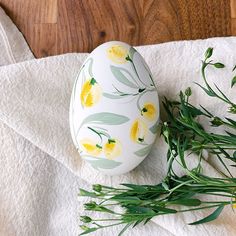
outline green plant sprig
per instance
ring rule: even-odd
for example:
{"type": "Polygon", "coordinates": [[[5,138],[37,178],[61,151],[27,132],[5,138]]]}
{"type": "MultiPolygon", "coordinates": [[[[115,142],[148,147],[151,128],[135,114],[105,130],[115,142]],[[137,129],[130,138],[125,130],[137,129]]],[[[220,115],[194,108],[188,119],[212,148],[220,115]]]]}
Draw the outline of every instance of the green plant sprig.
{"type": "MultiPolygon", "coordinates": [[[[180,92],[179,101],[174,101],[164,100],[163,105],[167,114],[167,121],[162,124],[161,133],[168,145],[167,161],[168,165],[167,174],[161,183],[154,185],[121,184],[118,188],[101,185],[93,185],[93,191],[80,190],[80,196],[93,197],[95,201],[84,204],[85,211],[106,213],[109,217],[94,219],[87,215],[81,216],[83,235],[105,228],[121,225],[125,225],[119,235],[123,234],[129,227],[134,227],[141,223],[145,224],[155,216],[214,208],[214,211],[206,217],[195,222],[190,223],[190,225],[202,224],[214,220],[219,216],[226,205],[230,205],[234,206],[236,197],[236,178],[234,178],[224,160],[225,157],[235,163],[236,157],[236,121],[229,118],[224,118],[216,117],[204,107],[195,107],[188,101],[193,91],[189,88],[184,92],[180,92]],[[216,178],[202,174],[203,170],[202,162],[204,149],[210,152],[214,157],[218,158],[228,173],[224,178],[216,178]],[[211,125],[217,127],[221,126],[229,127],[231,131],[224,134],[211,133],[204,130],[203,126],[198,121],[199,116],[205,116],[211,125]],[[195,168],[190,169],[186,160],[189,156],[189,153],[194,153],[198,155],[198,162],[195,168]],[[200,200],[200,196],[218,196],[220,200],[214,201],[213,200],[207,201],[200,200]],[[184,172],[184,176],[180,176],[175,173],[174,163],[177,163],[184,172]],[[115,210],[118,205],[121,210],[115,210]],[[233,150],[233,154],[228,153],[233,150]]],[[[219,62],[215,63],[209,59],[212,55],[214,49],[210,48],[206,51],[202,66],[202,76],[206,87],[199,85],[209,96],[214,97],[229,105],[229,113],[236,113],[235,105],[215,84],[216,92],[209,84],[206,77],[205,71],[208,66],[213,66],[217,68],[224,68],[223,64],[219,62]]],[[[232,86],[234,78],[231,83],[232,86]]]]}
{"type": "Polygon", "coordinates": [[[124,225],[124,228],[119,235],[125,231],[129,227],[134,227],[141,223],[147,224],[146,223],[156,216],[170,214],[175,214],[183,212],[201,210],[209,208],[217,208],[210,215],[198,221],[190,223],[191,225],[209,222],[217,218],[224,206],[236,203],[234,200],[236,196],[236,179],[232,178],[210,178],[201,174],[195,170],[190,171],[186,169],[186,175],[182,177],[169,175],[163,182],[156,185],[146,185],[122,184],[123,188],[111,188],[106,186],[98,185],[93,185],[93,191],[80,190],[80,196],[84,196],[94,198],[98,200],[98,202],[92,201],[84,205],[86,211],[88,211],[108,213],[111,217],[105,218],[93,219],[88,216],[81,216],[81,221],[87,225],[81,225],[84,231],[81,235],[93,232],[97,230],[118,225],[124,225]],[[207,195],[227,198],[230,200],[212,201],[202,201],[197,197],[201,195],[207,195]],[[124,210],[120,212],[114,211],[114,206],[119,206],[124,210]]]}
{"type": "MultiPolygon", "coordinates": [[[[171,151],[176,153],[177,145],[176,147],[177,142],[185,143],[185,149],[198,154],[202,158],[203,151],[206,150],[219,160],[228,173],[228,175],[232,177],[232,175],[222,158],[228,159],[235,163],[236,161],[236,121],[226,117],[222,118],[214,116],[210,111],[203,107],[198,108],[189,103],[189,98],[192,93],[189,87],[184,93],[180,91],[180,101],[169,101],[167,98],[163,103],[168,118],[168,122],[165,122],[162,126],[162,133],[165,137],[165,141],[169,143],[168,160],[171,151]],[[210,125],[217,127],[229,127],[232,132],[226,131],[224,135],[205,131],[201,124],[198,121],[198,117],[205,116],[209,121],[210,125]],[[229,154],[228,150],[234,151],[233,154],[229,154]]],[[[213,63],[209,59],[213,53],[213,48],[208,48],[205,54],[205,58],[202,64],[202,75],[206,88],[198,84],[209,96],[217,98],[230,105],[229,113],[233,113],[234,109],[236,106],[215,84],[215,86],[220,94],[216,93],[207,80],[205,72],[206,68],[210,65],[220,69],[225,67],[221,62],[213,63]]]]}
{"type": "MultiPolygon", "coordinates": [[[[168,162],[170,158],[170,154],[175,154],[170,161],[170,168],[172,165],[171,160],[174,160],[177,155],[178,143],[182,143],[184,146],[184,151],[188,150],[199,155],[201,159],[204,149],[211,153],[214,157],[218,158],[230,176],[233,177],[227,166],[223,162],[222,158],[226,158],[230,160],[234,163],[236,162],[236,136],[232,133],[228,132],[225,134],[216,134],[211,132],[205,131],[201,124],[198,121],[198,117],[203,116],[208,117],[210,124],[214,123],[214,127],[216,125],[215,117],[210,115],[206,109],[197,108],[193,106],[188,102],[189,98],[189,88],[184,93],[180,92],[180,102],[166,100],[162,103],[166,111],[168,119],[169,120],[162,125],[162,134],[169,145],[169,149],[167,155],[168,162]],[[234,151],[232,155],[229,154],[229,149],[234,151]]],[[[231,123],[229,124],[218,117],[217,119],[220,123],[217,124],[219,126],[230,126],[232,132],[236,132],[236,125],[233,120],[227,118],[231,123]]]]}
{"type": "MultiPolygon", "coordinates": [[[[236,104],[229,99],[221,90],[216,84],[214,84],[215,88],[217,91],[217,93],[207,81],[206,76],[206,70],[208,66],[212,66],[219,69],[224,68],[225,66],[224,64],[220,62],[212,63],[214,61],[210,60],[210,59],[213,53],[213,48],[208,48],[206,52],[205,53],[205,58],[202,62],[202,66],[201,71],[204,82],[205,82],[206,88],[201,85],[198,83],[197,83],[209,96],[214,97],[215,97],[230,105],[229,110],[230,113],[236,114],[236,104]]],[[[233,87],[235,78],[233,78],[231,83],[231,87],[233,87]]],[[[234,70],[236,68],[233,68],[233,72],[234,70]]]]}

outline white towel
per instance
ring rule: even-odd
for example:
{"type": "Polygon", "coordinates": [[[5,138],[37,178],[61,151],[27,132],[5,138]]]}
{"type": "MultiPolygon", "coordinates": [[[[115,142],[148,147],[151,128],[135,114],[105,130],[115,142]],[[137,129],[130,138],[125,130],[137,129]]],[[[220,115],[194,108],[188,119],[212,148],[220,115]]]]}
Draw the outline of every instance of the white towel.
{"type": "MultiPolygon", "coordinates": [[[[158,138],[156,144],[148,158],[138,167],[127,175],[111,177],[102,175],[81,160],[72,143],[69,130],[68,117],[69,101],[73,83],[80,67],[87,54],[68,54],[42,59],[36,59],[0,68],[0,119],[3,123],[0,128],[2,145],[1,152],[0,179],[0,234],[5,235],[78,235],[78,217],[82,210],[82,201],[77,200],[78,187],[89,187],[88,183],[102,183],[116,185],[121,182],[146,183],[150,184],[160,182],[166,171],[166,152],[167,148],[162,139],[158,138]]],[[[205,40],[174,42],[157,45],[137,47],[149,65],[155,79],[160,97],[176,98],[177,92],[191,85],[194,94],[191,101],[195,104],[201,104],[219,115],[225,115],[225,108],[218,100],[208,98],[193,82],[201,82],[200,71],[200,61],[206,49],[210,46],[215,48],[214,57],[223,62],[232,68],[236,60],[236,53],[234,49],[236,45],[236,38],[216,38],[205,40]]],[[[156,217],[147,227],[139,226],[133,231],[129,230],[127,235],[236,235],[236,227],[234,223],[234,216],[229,206],[224,211],[221,217],[216,222],[197,226],[187,226],[186,224],[202,217],[210,211],[189,213],[163,217],[156,217]]],[[[12,48],[9,39],[8,43],[0,44],[5,50],[5,57],[2,57],[2,65],[16,62],[32,58],[32,54],[28,50],[27,57],[20,59],[21,52],[27,52],[25,43],[19,43],[17,47],[12,48]],[[14,57],[8,56],[18,52],[14,57]]],[[[230,90],[230,79],[232,74],[230,69],[216,70],[210,69],[209,74],[210,80],[214,80],[233,100],[235,89],[230,90]]],[[[212,165],[204,164],[208,174],[217,175],[213,167],[219,165],[213,160],[208,160],[212,165]]],[[[95,235],[116,235],[119,229],[115,228],[104,232],[100,231],[95,235]]],[[[2,28],[2,35],[11,35],[11,30],[2,28]]],[[[5,20],[10,24],[3,12],[1,12],[1,21],[3,26],[5,20]]],[[[23,41],[22,36],[17,33],[14,37],[23,41]]]]}

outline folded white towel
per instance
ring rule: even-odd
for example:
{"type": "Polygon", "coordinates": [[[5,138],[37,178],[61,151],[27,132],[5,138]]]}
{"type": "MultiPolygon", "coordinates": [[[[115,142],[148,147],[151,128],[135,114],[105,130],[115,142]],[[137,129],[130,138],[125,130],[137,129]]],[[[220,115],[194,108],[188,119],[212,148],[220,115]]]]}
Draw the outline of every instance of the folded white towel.
{"type": "MultiPolygon", "coordinates": [[[[127,175],[111,177],[102,175],[81,160],[74,147],[70,136],[68,118],[69,101],[73,83],[81,65],[88,54],[68,54],[36,60],[36,59],[0,68],[0,120],[13,130],[12,135],[20,134],[22,137],[8,139],[14,142],[10,147],[16,151],[4,149],[1,159],[1,172],[5,173],[4,180],[0,187],[0,211],[0,226],[4,227],[3,235],[76,235],[77,229],[77,212],[81,211],[81,205],[76,200],[76,195],[79,187],[89,186],[85,182],[96,183],[117,184],[121,182],[154,183],[160,182],[166,171],[166,152],[167,148],[162,139],[157,139],[156,144],[148,158],[138,167],[127,175]],[[19,171],[26,162],[29,169],[28,173],[19,171]],[[56,160],[68,168],[71,172],[62,167],[56,160]],[[63,191],[66,196],[63,200],[63,191]],[[17,175],[18,181],[13,174],[17,175]]],[[[175,42],[157,45],[137,47],[149,65],[158,88],[160,97],[176,98],[179,91],[189,86],[193,88],[192,103],[201,104],[218,115],[225,115],[225,108],[219,101],[208,98],[193,82],[201,82],[200,71],[200,61],[206,49],[210,46],[215,48],[214,57],[223,62],[231,68],[236,61],[236,54],[233,50],[236,46],[236,38],[217,38],[205,40],[175,42]]],[[[202,217],[207,211],[182,214],[177,216],[158,217],[153,220],[156,224],[152,223],[144,228],[138,227],[135,231],[135,235],[143,235],[145,230],[147,235],[236,235],[236,230],[231,209],[229,207],[224,210],[223,216],[213,223],[197,226],[187,226],[186,224],[202,217]]],[[[232,75],[230,68],[221,70],[209,70],[210,81],[214,81],[234,100],[235,89],[230,90],[230,79],[232,75]]],[[[206,171],[214,175],[220,175],[212,166],[218,166],[216,161],[208,159],[211,164],[205,163],[206,171]]],[[[115,233],[118,229],[109,230],[109,236],[115,233]]],[[[6,143],[6,138],[1,142],[6,143]]],[[[99,231],[97,235],[103,235],[99,231]]],[[[132,231],[128,231],[131,236],[132,231]]]]}

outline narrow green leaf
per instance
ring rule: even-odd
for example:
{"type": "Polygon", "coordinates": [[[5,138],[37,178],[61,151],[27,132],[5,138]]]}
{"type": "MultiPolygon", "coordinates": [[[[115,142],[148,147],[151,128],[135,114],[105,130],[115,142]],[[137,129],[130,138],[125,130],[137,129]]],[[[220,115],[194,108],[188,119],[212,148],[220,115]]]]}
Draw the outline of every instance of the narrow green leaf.
{"type": "Polygon", "coordinates": [[[87,230],[81,233],[80,235],[84,235],[88,234],[97,230],[99,228],[93,227],[95,228],[90,228],[87,230]]]}
{"type": "Polygon", "coordinates": [[[235,65],[232,70],[232,72],[236,69],[236,65],[235,65]]]}
{"type": "Polygon", "coordinates": [[[152,218],[153,217],[151,217],[149,218],[147,218],[144,223],[145,226],[152,218]]]}
{"type": "Polygon", "coordinates": [[[114,200],[121,203],[128,204],[134,204],[136,205],[141,203],[142,202],[138,197],[132,196],[124,196],[116,195],[116,196],[109,198],[112,200],[114,200]]]}
{"type": "Polygon", "coordinates": [[[203,115],[204,113],[199,109],[193,106],[187,106],[188,111],[192,116],[193,117],[200,116],[198,115],[203,115]]]}
{"type": "Polygon", "coordinates": [[[155,215],[155,212],[151,209],[146,207],[134,206],[129,206],[127,207],[128,213],[135,214],[151,215],[155,215]]]}
{"type": "Polygon", "coordinates": [[[143,219],[139,219],[141,220],[137,220],[132,227],[133,229],[135,227],[143,221],[143,219]]]}
{"type": "Polygon", "coordinates": [[[229,121],[231,124],[235,126],[236,129],[236,121],[226,117],[227,121],[229,121]]]}
{"type": "Polygon", "coordinates": [[[138,89],[139,87],[134,83],[129,80],[125,75],[125,73],[130,75],[128,76],[132,78],[133,78],[133,77],[128,70],[125,69],[120,67],[116,67],[112,65],[110,66],[111,70],[111,71],[117,80],[121,83],[131,88],[138,89]]]}
{"type": "Polygon", "coordinates": [[[195,83],[202,88],[205,92],[206,93],[210,96],[213,97],[216,95],[211,91],[208,90],[198,83],[195,83]]]}
{"type": "Polygon", "coordinates": [[[80,191],[79,195],[82,196],[93,197],[97,197],[97,195],[95,193],[84,190],[85,189],[80,188],[79,191],[80,191]]]}
{"type": "Polygon", "coordinates": [[[181,205],[186,206],[197,206],[201,205],[201,201],[198,199],[182,199],[180,200],[172,201],[173,204],[181,205]]]}
{"type": "Polygon", "coordinates": [[[231,89],[236,83],[236,76],[234,76],[231,82],[231,89]]]}
{"type": "Polygon", "coordinates": [[[230,101],[227,97],[215,83],[214,84],[214,85],[220,93],[226,100],[230,102],[230,101]]]}
{"type": "Polygon", "coordinates": [[[140,157],[144,157],[144,156],[148,155],[152,147],[152,143],[151,145],[149,145],[143,148],[138,150],[139,151],[137,151],[133,153],[140,157]]]}
{"type": "Polygon", "coordinates": [[[233,156],[233,158],[236,158],[236,151],[234,151],[233,156]]]}
{"type": "Polygon", "coordinates": [[[129,227],[131,226],[131,223],[127,224],[126,224],[124,228],[119,232],[118,236],[124,235],[123,234],[128,228],[129,227]]]}
{"type": "Polygon", "coordinates": [[[184,168],[187,168],[186,161],[185,163],[184,151],[186,150],[182,150],[180,144],[180,139],[178,139],[177,144],[177,151],[182,164],[184,168]]]}
{"type": "Polygon", "coordinates": [[[209,222],[214,220],[218,218],[218,217],[221,213],[224,207],[224,205],[220,205],[222,206],[217,207],[217,209],[212,213],[206,217],[202,219],[189,224],[190,225],[195,225],[209,222]]]}
{"type": "Polygon", "coordinates": [[[133,184],[127,184],[123,183],[125,184],[120,184],[122,185],[136,191],[141,192],[145,192],[147,189],[145,186],[133,184]]]}
{"type": "Polygon", "coordinates": [[[173,209],[169,208],[162,207],[158,206],[155,206],[154,205],[153,210],[159,211],[157,212],[162,212],[166,213],[171,214],[177,213],[177,211],[173,209]]]}
{"type": "Polygon", "coordinates": [[[87,123],[98,124],[115,125],[119,125],[125,123],[129,121],[129,118],[125,116],[113,113],[105,112],[100,112],[102,113],[97,113],[90,115],[84,119],[81,125],[81,126],[87,123]]]}

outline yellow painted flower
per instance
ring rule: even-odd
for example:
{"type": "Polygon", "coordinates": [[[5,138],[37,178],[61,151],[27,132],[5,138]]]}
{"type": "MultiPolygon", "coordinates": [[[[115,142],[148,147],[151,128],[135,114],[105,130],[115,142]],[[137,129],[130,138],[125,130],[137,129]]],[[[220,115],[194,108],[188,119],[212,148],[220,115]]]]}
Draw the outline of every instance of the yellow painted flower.
{"type": "Polygon", "coordinates": [[[119,140],[115,139],[109,139],[107,143],[106,142],[104,146],[103,147],[104,152],[105,156],[109,159],[112,159],[117,157],[121,155],[122,149],[121,142],[120,144],[119,140]]]}
{"type": "Polygon", "coordinates": [[[114,62],[115,63],[122,64],[127,62],[126,58],[128,55],[128,50],[122,46],[120,45],[114,45],[109,48],[108,47],[107,54],[108,58],[114,62]]]}
{"type": "Polygon", "coordinates": [[[155,119],[156,115],[156,110],[155,106],[151,103],[148,103],[144,104],[144,105],[141,111],[141,115],[145,117],[146,119],[151,120],[155,119]]]}
{"type": "MultiPolygon", "coordinates": [[[[232,206],[235,210],[236,208],[236,203],[232,204],[232,206]]],[[[236,201],[236,197],[235,200],[233,201],[236,201]]]]}
{"type": "Polygon", "coordinates": [[[139,119],[136,119],[133,123],[130,130],[130,136],[131,140],[135,142],[140,143],[144,142],[146,133],[147,133],[147,126],[144,122],[139,119]]]}
{"type": "Polygon", "coordinates": [[[100,86],[93,77],[90,79],[85,81],[85,83],[83,84],[80,96],[81,102],[84,107],[91,107],[96,104],[98,103],[101,98],[102,94],[102,90],[100,86]]]}
{"type": "Polygon", "coordinates": [[[81,147],[83,151],[84,151],[88,154],[93,156],[97,156],[96,157],[100,155],[102,151],[102,147],[94,141],[90,139],[86,138],[84,140],[83,138],[80,142],[81,147]]]}

